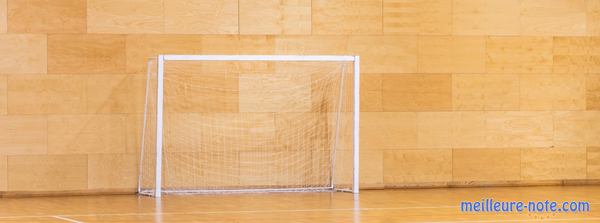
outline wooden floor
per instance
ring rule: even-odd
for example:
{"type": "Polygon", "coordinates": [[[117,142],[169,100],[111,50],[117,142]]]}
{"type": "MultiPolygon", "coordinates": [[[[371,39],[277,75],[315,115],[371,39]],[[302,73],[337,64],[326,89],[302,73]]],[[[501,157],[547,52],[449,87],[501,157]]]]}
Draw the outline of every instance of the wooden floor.
{"type": "Polygon", "coordinates": [[[20,198],[0,198],[0,222],[259,222],[263,223],[274,222],[455,222],[536,222],[540,221],[563,222],[600,222],[600,190],[600,186],[564,186],[562,187],[521,187],[475,188],[414,189],[392,190],[364,190],[355,200],[355,195],[346,193],[304,193],[258,194],[177,196],[166,196],[159,200],[149,197],[128,195],[20,198]],[[464,200],[475,201],[484,198],[491,198],[504,201],[554,200],[558,201],[571,200],[583,200],[591,202],[591,212],[575,214],[560,213],[548,214],[514,213],[502,214],[462,213],[459,208],[460,201],[464,200]]]}

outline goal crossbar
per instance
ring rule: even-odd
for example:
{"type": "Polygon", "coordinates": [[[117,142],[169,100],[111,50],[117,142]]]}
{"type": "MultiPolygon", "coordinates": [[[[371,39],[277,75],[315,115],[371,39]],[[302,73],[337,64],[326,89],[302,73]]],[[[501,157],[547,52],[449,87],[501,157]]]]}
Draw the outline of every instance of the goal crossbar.
{"type": "MultiPolygon", "coordinates": [[[[157,55],[157,93],[156,101],[157,105],[156,112],[156,140],[155,189],[152,193],[142,189],[138,184],[138,193],[157,197],[161,197],[162,193],[162,176],[163,128],[164,84],[164,71],[165,61],[294,61],[353,62],[354,70],[353,114],[353,166],[353,178],[351,191],[340,190],[355,193],[359,193],[359,116],[360,112],[359,108],[360,96],[360,56],[336,55],[172,55],[157,55]]],[[[299,191],[322,191],[326,189],[334,189],[332,188],[316,188],[314,189],[304,189],[299,191]]],[[[229,192],[255,192],[258,190],[225,190],[229,192]]],[[[184,194],[188,191],[182,191],[184,194]]]]}

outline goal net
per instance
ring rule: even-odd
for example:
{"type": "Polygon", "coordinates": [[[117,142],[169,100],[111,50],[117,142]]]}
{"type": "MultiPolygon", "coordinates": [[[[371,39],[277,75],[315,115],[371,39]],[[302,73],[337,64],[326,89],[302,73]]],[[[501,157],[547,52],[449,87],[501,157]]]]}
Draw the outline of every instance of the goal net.
{"type": "Polygon", "coordinates": [[[201,193],[323,191],[341,191],[358,192],[358,134],[357,97],[358,57],[350,56],[249,56],[165,55],[149,61],[146,94],[146,106],[142,130],[138,192],[142,194],[157,196],[168,193],[190,194],[201,193]]]}

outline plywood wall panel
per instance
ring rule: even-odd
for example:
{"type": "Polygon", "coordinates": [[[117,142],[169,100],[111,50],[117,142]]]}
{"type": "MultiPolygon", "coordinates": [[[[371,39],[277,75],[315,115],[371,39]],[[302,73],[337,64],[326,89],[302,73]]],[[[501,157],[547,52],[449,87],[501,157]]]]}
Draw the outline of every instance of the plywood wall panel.
{"type": "Polygon", "coordinates": [[[0,33],[6,33],[7,31],[7,9],[8,5],[7,4],[7,0],[0,0],[0,33]]]}
{"type": "Polygon", "coordinates": [[[361,56],[361,72],[366,73],[414,73],[417,69],[417,36],[350,36],[348,44],[348,53],[361,56]]]}
{"type": "Polygon", "coordinates": [[[584,74],[592,72],[592,52],[594,49],[592,39],[587,37],[554,37],[553,48],[553,73],[558,74],[584,74]]]}
{"type": "Polygon", "coordinates": [[[458,35],[520,35],[520,0],[454,0],[452,5],[453,13],[452,24],[453,30],[453,34],[458,35]]]}
{"type": "Polygon", "coordinates": [[[382,74],[362,74],[361,77],[360,87],[361,91],[360,96],[360,106],[361,111],[368,112],[372,112],[383,111],[382,98],[382,74]]]}
{"type": "Polygon", "coordinates": [[[361,151],[360,156],[360,164],[361,162],[360,171],[360,188],[378,187],[380,188],[384,185],[383,180],[383,150],[370,150],[368,151],[361,151]]]}
{"type": "Polygon", "coordinates": [[[396,149],[416,148],[418,138],[418,126],[417,113],[411,112],[363,112],[361,115],[362,125],[360,126],[361,136],[361,147],[367,150],[396,149]]]}
{"type": "Polygon", "coordinates": [[[37,116],[29,115],[27,116],[0,116],[0,155],[12,155],[43,154],[47,154],[47,120],[45,116],[37,116]]]}
{"type": "Polygon", "coordinates": [[[570,179],[586,179],[586,148],[528,148],[522,150],[521,165],[521,180],[547,180],[570,179]]]}
{"type": "Polygon", "coordinates": [[[585,115],[587,124],[586,129],[585,127],[586,133],[586,145],[588,146],[599,147],[600,145],[600,133],[600,111],[586,111],[585,115]]]}
{"type": "Polygon", "coordinates": [[[240,46],[239,54],[251,54],[266,55],[270,55],[275,54],[276,46],[276,40],[275,36],[267,35],[243,35],[239,37],[239,48],[240,46]]]}
{"type": "Polygon", "coordinates": [[[164,29],[164,15],[163,0],[89,0],[87,3],[87,33],[162,33],[164,29]]]}
{"type": "Polygon", "coordinates": [[[484,112],[472,111],[474,112],[453,112],[452,115],[452,144],[451,144],[453,148],[482,148],[486,147],[486,138],[485,129],[486,117],[484,112]]]}
{"type": "Polygon", "coordinates": [[[131,189],[136,188],[138,161],[137,155],[131,154],[94,154],[88,156],[88,164],[87,168],[88,172],[88,189],[131,189]],[[115,171],[117,169],[120,171],[115,171]]]}
{"type": "Polygon", "coordinates": [[[20,156],[8,156],[8,191],[58,191],[81,190],[87,189],[87,182],[88,178],[87,173],[87,155],[31,155],[27,156],[24,155],[20,156]]]}
{"type": "Polygon", "coordinates": [[[48,154],[88,154],[111,153],[126,153],[126,115],[61,115],[59,116],[53,115],[48,117],[48,154]]]}
{"type": "Polygon", "coordinates": [[[465,181],[469,182],[474,181],[515,181],[520,179],[521,149],[495,149],[453,149],[452,158],[453,169],[452,173],[454,181],[465,181]]]}
{"type": "Polygon", "coordinates": [[[277,36],[275,40],[275,54],[308,55],[317,55],[321,54],[325,55],[330,54],[337,55],[343,55],[348,53],[348,36],[277,36]]]}
{"type": "Polygon", "coordinates": [[[0,115],[6,115],[7,113],[7,98],[8,100],[7,93],[7,76],[5,75],[0,75],[0,115]]]}
{"type": "Polygon", "coordinates": [[[587,147],[587,179],[600,179],[600,147],[587,147]]]}
{"type": "Polygon", "coordinates": [[[312,110],[311,91],[311,76],[305,74],[294,73],[290,74],[240,74],[239,87],[239,112],[307,112],[312,110]]]}
{"type": "Polygon", "coordinates": [[[384,174],[384,183],[389,186],[416,183],[449,182],[452,178],[452,149],[426,149],[424,150],[385,150],[383,162],[384,166],[383,170],[384,174]]]}
{"type": "Polygon", "coordinates": [[[0,73],[13,73],[17,74],[24,73],[46,73],[47,69],[46,52],[47,46],[46,35],[34,35],[24,34],[22,35],[0,35],[0,73]]]}
{"type": "Polygon", "coordinates": [[[600,1],[596,0],[588,0],[587,3],[587,34],[590,35],[595,36],[599,36],[600,34],[600,1]]]}
{"type": "Polygon", "coordinates": [[[466,74],[456,74],[452,76],[453,87],[452,91],[453,97],[453,104],[454,110],[473,110],[471,111],[488,110],[494,111],[503,110],[519,110],[519,102],[520,88],[519,75],[512,75],[508,74],[504,75],[466,74]]]}
{"type": "Polygon", "coordinates": [[[383,26],[385,34],[440,35],[447,35],[451,34],[452,22],[452,2],[445,0],[384,0],[383,5],[383,26]]]}
{"type": "Polygon", "coordinates": [[[86,79],[84,76],[68,75],[10,75],[8,78],[8,113],[13,115],[26,114],[81,114],[86,112],[86,79]]]}
{"type": "Polygon", "coordinates": [[[383,34],[382,16],[382,0],[314,0],[312,3],[312,34],[383,34]]]}
{"type": "Polygon", "coordinates": [[[586,0],[523,0],[521,3],[521,15],[520,19],[521,23],[521,33],[524,35],[535,35],[537,36],[546,35],[569,36],[586,35],[586,0]]]}
{"type": "Polygon", "coordinates": [[[8,31],[11,33],[86,33],[86,0],[8,0],[8,31]]]}
{"type": "Polygon", "coordinates": [[[585,86],[586,84],[585,75],[567,74],[561,75],[520,75],[520,109],[525,110],[581,110],[585,109],[586,104],[585,93],[585,86]]]}
{"type": "Polygon", "coordinates": [[[558,111],[554,113],[554,147],[585,147],[586,143],[586,134],[587,124],[586,115],[584,111],[558,111]]]}
{"type": "Polygon", "coordinates": [[[600,74],[589,74],[588,76],[587,74],[586,85],[586,106],[587,110],[600,110],[600,74]]]}
{"type": "Polygon", "coordinates": [[[451,148],[453,139],[452,138],[452,131],[453,117],[451,112],[421,112],[417,113],[418,121],[418,148],[451,148]]]}
{"type": "Polygon", "coordinates": [[[85,79],[87,114],[110,113],[143,113],[145,100],[146,77],[139,76],[119,75],[90,75],[85,79]]]}
{"type": "Polygon", "coordinates": [[[169,0],[164,2],[165,30],[166,33],[181,34],[235,34],[239,33],[238,20],[238,0],[207,0],[203,1],[187,0],[169,0]]]}
{"type": "Polygon", "coordinates": [[[6,191],[7,189],[7,183],[8,185],[7,178],[7,157],[5,156],[0,156],[0,191],[6,191]]]}
{"type": "Polygon", "coordinates": [[[125,66],[126,62],[125,55],[125,36],[121,35],[111,35],[98,34],[94,35],[48,35],[48,73],[53,74],[88,74],[125,73],[125,66]]]}
{"type": "Polygon", "coordinates": [[[200,54],[202,38],[198,36],[188,35],[127,35],[126,39],[127,73],[146,74],[148,66],[147,61],[151,58],[156,58],[157,55],[162,54],[200,54]]]}
{"type": "Polygon", "coordinates": [[[239,18],[240,34],[311,34],[311,0],[287,0],[283,1],[273,0],[241,0],[239,3],[239,18]]]}
{"type": "Polygon", "coordinates": [[[552,58],[553,42],[551,37],[506,37],[492,36],[487,38],[486,43],[486,72],[494,74],[512,74],[525,73],[548,74],[552,72],[552,68],[553,62],[552,58]]]}
{"type": "Polygon", "coordinates": [[[518,112],[516,111],[510,111],[506,112],[486,112],[486,139],[488,147],[511,147],[515,148],[520,147],[551,147],[553,143],[553,117],[552,112],[540,111],[541,112],[525,111],[518,112]]]}
{"type": "Polygon", "coordinates": [[[484,37],[432,36],[420,36],[418,48],[418,69],[419,73],[485,73],[485,39],[484,37]]]}
{"type": "Polygon", "coordinates": [[[405,75],[395,75],[392,74],[383,76],[383,107],[384,111],[443,111],[452,110],[452,79],[451,75],[442,74],[422,75],[415,74],[405,75]]]}

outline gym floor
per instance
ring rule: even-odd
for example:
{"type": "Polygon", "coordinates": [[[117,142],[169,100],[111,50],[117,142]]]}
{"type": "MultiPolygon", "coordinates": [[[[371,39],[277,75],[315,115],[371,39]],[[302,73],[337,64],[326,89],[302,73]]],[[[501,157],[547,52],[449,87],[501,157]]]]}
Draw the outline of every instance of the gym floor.
{"type": "Polygon", "coordinates": [[[594,206],[600,204],[600,186],[540,186],[536,187],[455,188],[386,190],[364,190],[358,195],[347,193],[285,193],[178,196],[165,196],[159,199],[143,196],[130,195],[8,198],[0,200],[0,222],[158,222],[162,221],[177,222],[358,222],[536,222],[540,221],[561,222],[600,222],[600,212],[594,206]],[[477,201],[483,198],[492,198],[498,201],[588,201],[591,207],[589,212],[571,213],[465,213],[460,210],[460,201],[477,201]]]}

